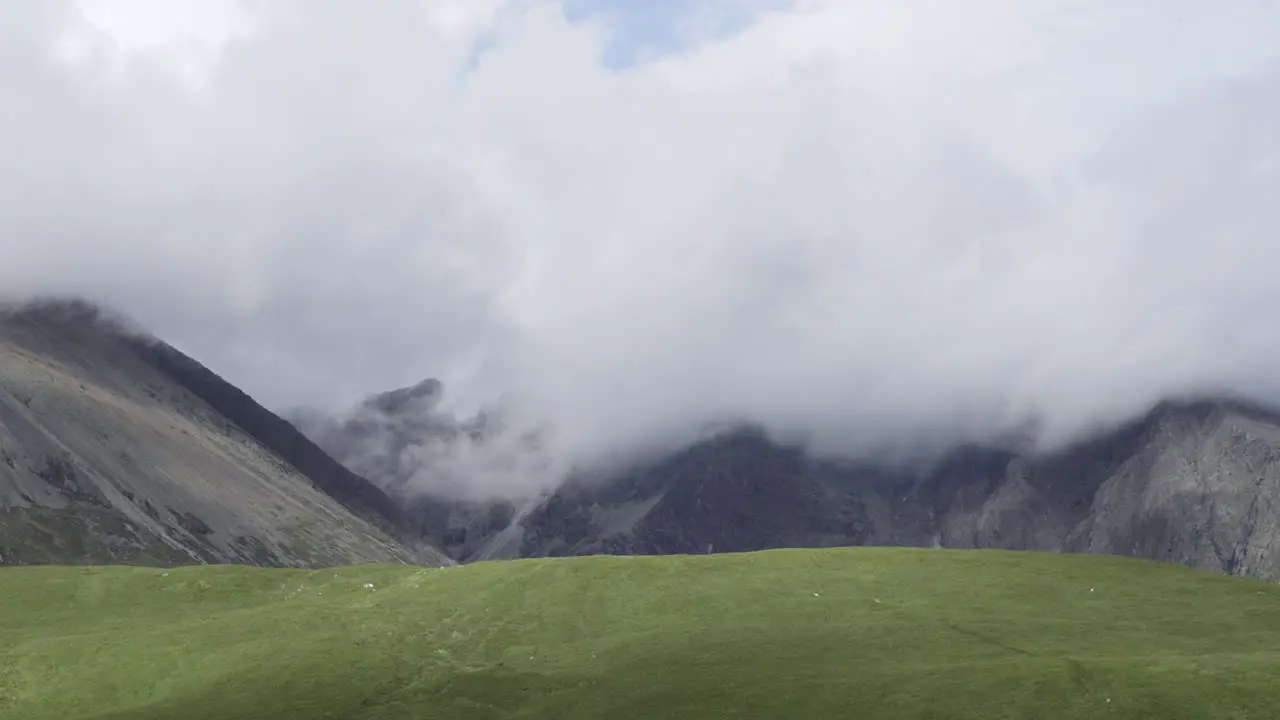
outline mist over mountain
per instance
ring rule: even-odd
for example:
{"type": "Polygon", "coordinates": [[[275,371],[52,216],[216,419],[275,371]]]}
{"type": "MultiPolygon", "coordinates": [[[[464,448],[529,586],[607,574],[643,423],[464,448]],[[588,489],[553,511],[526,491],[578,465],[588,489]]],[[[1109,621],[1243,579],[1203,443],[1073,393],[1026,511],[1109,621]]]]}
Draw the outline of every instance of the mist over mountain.
{"type": "Polygon", "coordinates": [[[494,461],[483,484],[516,495],[543,483],[517,459],[525,428],[538,428],[541,455],[556,470],[676,451],[708,425],[748,420],[820,454],[914,453],[1033,431],[1044,450],[1119,424],[1173,395],[1223,389],[1275,402],[1280,345],[1271,320],[1277,297],[1280,84],[1273,31],[1280,11],[1266,3],[946,3],[845,1],[738,3],[676,8],[660,38],[639,35],[627,18],[596,3],[391,0],[370,4],[212,0],[187,14],[159,6],[54,0],[0,8],[0,82],[15,98],[0,123],[0,293],[9,299],[44,293],[83,295],[119,309],[271,408],[314,407],[339,416],[370,394],[437,376],[448,390],[439,412],[464,420],[504,402],[521,418],[508,446],[454,441],[431,481],[457,485],[446,468],[494,461]]]}
{"type": "MultiPolygon", "coordinates": [[[[1058,447],[1041,448],[1013,437],[1004,444],[965,444],[859,457],[824,455],[749,423],[720,428],[706,436],[691,436],[674,451],[634,457],[631,463],[565,472],[536,491],[526,475],[523,487],[477,470],[475,486],[457,485],[455,478],[468,476],[458,458],[521,477],[517,463],[498,464],[484,454],[501,434],[486,438],[482,422],[456,423],[439,413],[440,383],[428,381],[368,398],[345,422],[300,424],[330,453],[383,487],[400,503],[410,526],[456,561],[590,554],[682,554],[851,545],[890,545],[1082,552],[1130,555],[1271,580],[1280,579],[1280,412],[1243,399],[1221,396],[1170,398],[1103,430],[1058,447]]],[[[537,456],[537,444],[523,447],[526,459],[537,456]]]]}
{"type": "Polygon", "coordinates": [[[424,496],[467,501],[517,500],[534,498],[559,486],[575,468],[555,461],[545,446],[546,428],[529,425],[511,408],[497,406],[463,419],[440,408],[445,389],[438,380],[428,379],[410,386],[373,395],[346,412],[334,413],[315,408],[297,408],[284,415],[319,446],[358,475],[369,479],[404,502],[424,496]]]}
{"type": "Polygon", "coordinates": [[[1027,443],[957,444],[938,454],[927,445],[910,464],[901,454],[833,457],[756,426],[741,423],[687,438],[678,448],[607,466],[560,468],[546,464],[539,436],[506,421],[500,408],[460,421],[441,410],[442,384],[429,380],[369,397],[340,421],[321,412],[296,421],[317,443],[188,356],[122,320],[80,301],[44,301],[0,311],[0,563],[62,562],[241,562],[302,567],[373,560],[436,564],[506,558],[596,554],[679,554],[848,545],[899,545],[1128,554],[1272,581],[1280,577],[1280,412],[1230,396],[1171,399],[1104,431],[1049,450],[1027,443]]]}

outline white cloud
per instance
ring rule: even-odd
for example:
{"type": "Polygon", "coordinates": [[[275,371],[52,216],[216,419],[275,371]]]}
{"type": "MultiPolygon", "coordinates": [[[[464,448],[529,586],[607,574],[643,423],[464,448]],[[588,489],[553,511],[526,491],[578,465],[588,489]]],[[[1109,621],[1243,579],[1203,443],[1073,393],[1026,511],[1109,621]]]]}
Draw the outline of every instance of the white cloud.
{"type": "Polygon", "coordinates": [[[726,415],[745,415],[852,450],[903,435],[990,433],[1035,411],[1058,437],[1184,388],[1223,383],[1271,393],[1267,373],[1280,351],[1267,319],[1278,298],[1269,272],[1278,258],[1274,127],[1280,122],[1273,29],[1280,11],[1268,4],[1167,2],[809,2],[761,12],[733,33],[693,33],[685,50],[619,70],[603,62],[609,27],[599,20],[569,22],[553,3],[387,3],[248,2],[220,21],[173,16],[167,33],[67,15],[5,7],[0,78],[15,101],[0,125],[0,237],[6,238],[0,281],[12,294],[76,290],[117,305],[271,404],[344,404],[363,394],[440,374],[458,403],[476,405],[510,390],[553,417],[566,457],[672,435],[726,415]],[[104,64],[50,60],[57,44],[78,31],[81,57],[94,57],[94,26],[137,47],[109,49],[115,80],[100,83],[104,64]],[[210,28],[197,92],[165,75],[164,61],[210,28]]]}
{"type": "Polygon", "coordinates": [[[424,0],[423,6],[432,24],[445,37],[462,37],[469,40],[489,29],[503,8],[509,4],[508,0],[424,0]]]}

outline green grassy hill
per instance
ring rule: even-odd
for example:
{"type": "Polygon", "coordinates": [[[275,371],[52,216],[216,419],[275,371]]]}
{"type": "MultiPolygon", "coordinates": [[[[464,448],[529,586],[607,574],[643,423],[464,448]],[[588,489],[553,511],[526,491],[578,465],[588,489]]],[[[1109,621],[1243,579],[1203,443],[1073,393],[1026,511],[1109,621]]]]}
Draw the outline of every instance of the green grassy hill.
{"type": "Polygon", "coordinates": [[[9,568],[0,570],[0,717],[30,720],[397,718],[1161,718],[1280,718],[1280,587],[1114,557],[895,549],[837,549],[687,557],[602,557],[493,563],[442,569],[369,566],[310,572],[220,566],[166,570],[126,568],[9,568]]]}

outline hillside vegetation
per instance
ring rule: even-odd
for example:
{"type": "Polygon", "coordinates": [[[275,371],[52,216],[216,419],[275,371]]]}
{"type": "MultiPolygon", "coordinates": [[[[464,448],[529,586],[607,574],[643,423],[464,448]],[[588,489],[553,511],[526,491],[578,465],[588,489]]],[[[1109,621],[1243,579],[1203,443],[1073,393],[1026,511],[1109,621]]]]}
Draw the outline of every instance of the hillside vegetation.
{"type": "Polygon", "coordinates": [[[1167,565],[1111,557],[980,551],[856,548],[669,557],[595,557],[487,563],[447,568],[363,566],[311,571],[216,566],[175,569],[32,567],[0,568],[0,716],[28,720],[399,718],[1272,718],[1280,713],[1280,587],[1167,565]]]}

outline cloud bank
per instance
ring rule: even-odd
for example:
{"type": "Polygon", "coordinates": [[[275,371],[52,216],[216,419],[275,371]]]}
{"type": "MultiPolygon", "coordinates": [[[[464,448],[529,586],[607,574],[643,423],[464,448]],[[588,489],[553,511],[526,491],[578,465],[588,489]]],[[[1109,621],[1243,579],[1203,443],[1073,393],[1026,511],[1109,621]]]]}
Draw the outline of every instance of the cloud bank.
{"type": "Polygon", "coordinates": [[[1226,387],[1278,400],[1280,237],[1280,62],[1273,42],[1280,11],[1273,3],[1142,0],[1120,4],[1078,0],[669,2],[647,30],[625,3],[521,0],[340,2],[205,0],[185,5],[143,0],[49,1],[0,7],[0,294],[77,293],[119,309],[272,406],[348,407],[365,395],[433,376],[445,381],[446,404],[465,415],[502,397],[549,425],[552,454],[576,462],[683,438],[710,421],[746,417],[830,451],[857,452],[916,439],[982,439],[1035,419],[1044,442],[1057,442],[1179,391],[1226,387]]]}

